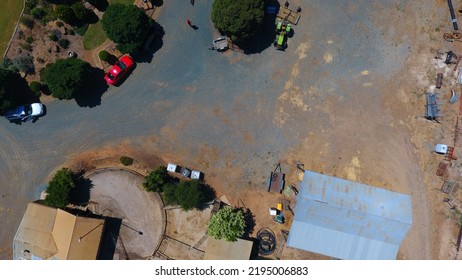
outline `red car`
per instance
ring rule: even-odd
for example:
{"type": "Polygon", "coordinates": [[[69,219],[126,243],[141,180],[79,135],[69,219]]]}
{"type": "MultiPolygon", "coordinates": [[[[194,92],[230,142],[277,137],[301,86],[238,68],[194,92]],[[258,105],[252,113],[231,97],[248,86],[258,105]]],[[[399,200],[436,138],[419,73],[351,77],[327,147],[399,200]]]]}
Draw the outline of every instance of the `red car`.
{"type": "Polygon", "coordinates": [[[132,70],[135,64],[134,60],[128,55],[124,55],[115,63],[109,71],[104,77],[107,83],[111,85],[117,85],[121,80],[124,77],[132,70]]]}

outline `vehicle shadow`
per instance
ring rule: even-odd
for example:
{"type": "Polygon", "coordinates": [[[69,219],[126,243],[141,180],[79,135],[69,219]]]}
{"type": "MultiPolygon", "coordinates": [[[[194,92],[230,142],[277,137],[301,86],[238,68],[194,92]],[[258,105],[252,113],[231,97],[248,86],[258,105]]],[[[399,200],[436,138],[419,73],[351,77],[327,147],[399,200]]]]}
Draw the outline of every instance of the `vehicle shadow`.
{"type": "Polygon", "coordinates": [[[101,69],[92,67],[90,70],[92,77],[88,83],[88,88],[75,96],[74,98],[79,107],[89,107],[91,108],[96,106],[101,105],[101,98],[104,92],[107,92],[108,86],[104,78],[105,72],[101,69]]]}
{"type": "Polygon", "coordinates": [[[152,30],[151,34],[147,39],[143,48],[143,49],[133,54],[133,58],[134,58],[136,62],[141,63],[145,63],[143,62],[150,63],[153,58],[155,53],[162,48],[163,44],[163,38],[165,34],[164,28],[157,22],[152,22],[152,30]]]}

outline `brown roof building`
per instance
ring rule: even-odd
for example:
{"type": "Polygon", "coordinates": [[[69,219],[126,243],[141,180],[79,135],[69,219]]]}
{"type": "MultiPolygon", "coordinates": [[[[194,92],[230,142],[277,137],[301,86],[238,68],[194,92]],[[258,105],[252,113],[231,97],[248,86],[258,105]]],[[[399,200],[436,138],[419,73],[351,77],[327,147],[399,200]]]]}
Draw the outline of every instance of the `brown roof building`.
{"type": "Polygon", "coordinates": [[[97,258],[104,227],[104,219],[89,218],[77,216],[60,209],[50,207],[40,204],[32,202],[28,206],[14,239],[13,246],[13,259],[17,260],[22,259],[41,259],[46,260],[50,259],[65,260],[93,260],[97,258]]]}

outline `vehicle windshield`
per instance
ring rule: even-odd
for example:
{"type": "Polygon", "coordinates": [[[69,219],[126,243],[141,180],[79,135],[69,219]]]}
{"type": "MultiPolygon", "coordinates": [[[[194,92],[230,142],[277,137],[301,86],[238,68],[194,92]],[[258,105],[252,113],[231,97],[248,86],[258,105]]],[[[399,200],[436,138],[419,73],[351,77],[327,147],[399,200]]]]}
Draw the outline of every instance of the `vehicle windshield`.
{"type": "Polygon", "coordinates": [[[31,115],[32,113],[32,109],[31,105],[25,105],[24,108],[25,115],[31,115]]]}
{"type": "Polygon", "coordinates": [[[123,62],[119,61],[115,64],[117,64],[117,66],[123,70],[125,70],[127,67],[123,62]]]}
{"type": "Polygon", "coordinates": [[[114,80],[115,77],[110,73],[108,73],[107,76],[110,80],[114,80]]]}

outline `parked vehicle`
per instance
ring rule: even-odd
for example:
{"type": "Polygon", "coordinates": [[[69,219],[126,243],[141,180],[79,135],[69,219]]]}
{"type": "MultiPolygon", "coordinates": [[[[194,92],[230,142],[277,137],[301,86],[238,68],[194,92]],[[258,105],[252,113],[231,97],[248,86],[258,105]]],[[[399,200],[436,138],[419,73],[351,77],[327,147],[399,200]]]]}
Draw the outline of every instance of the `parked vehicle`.
{"type": "Polygon", "coordinates": [[[117,61],[107,73],[104,78],[108,84],[113,85],[118,85],[125,76],[134,68],[135,64],[134,60],[128,55],[124,55],[117,61]]]}
{"type": "Polygon", "coordinates": [[[9,122],[18,121],[27,121],[38,117],[44,114],[44,108],[43,104],[39,103],[34,103],[32,104],[28,104],[19,106],[16,108],[12,110],[5,113],[5,118],[9,120],[11,121],[9,122]]]}

